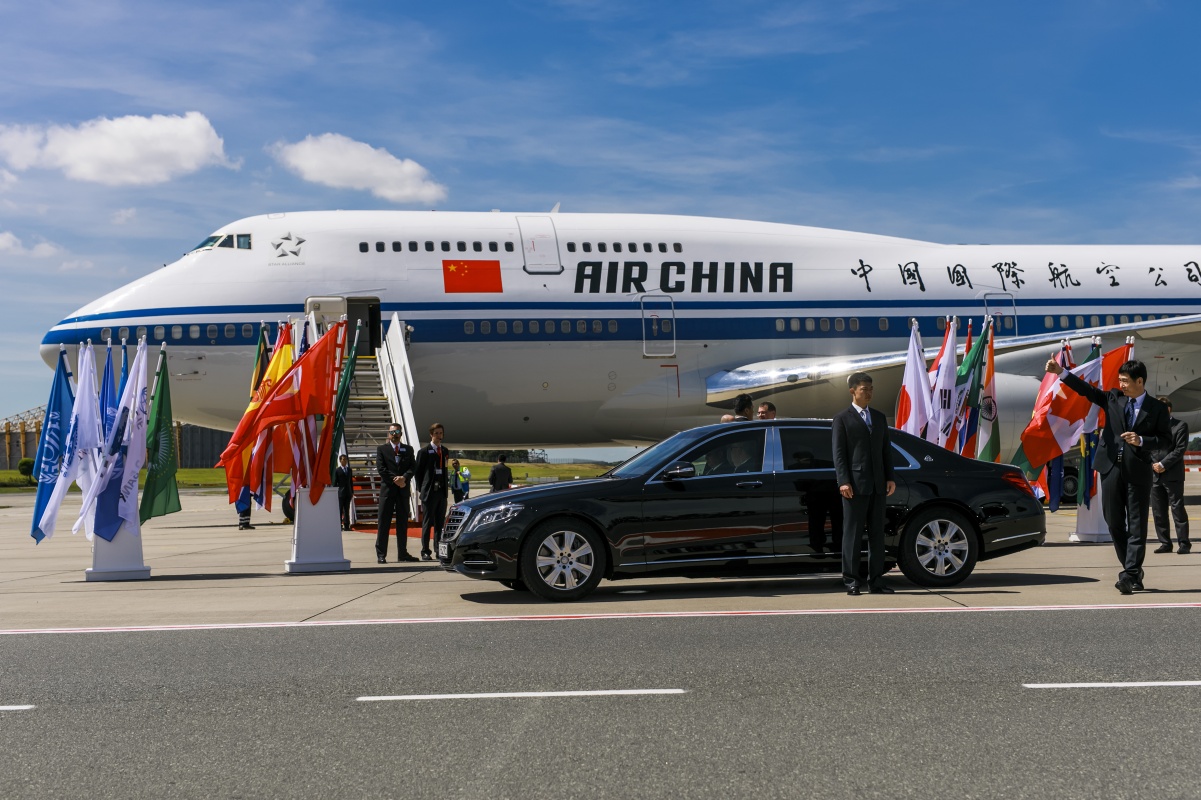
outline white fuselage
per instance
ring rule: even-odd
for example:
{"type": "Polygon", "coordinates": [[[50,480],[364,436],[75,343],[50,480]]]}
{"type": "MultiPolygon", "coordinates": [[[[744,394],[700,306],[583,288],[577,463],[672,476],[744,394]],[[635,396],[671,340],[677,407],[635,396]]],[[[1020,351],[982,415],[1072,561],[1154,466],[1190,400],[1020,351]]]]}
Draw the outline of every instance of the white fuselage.
{"type": "MultiPolygon", "coordinates": [[[[376,211],[334,211],[260,215],[224,226],[202,248],[81,308],[46,333],[42,356],[51,364],[60,343],[147,335],[150,344],[167,343],[176,419],[231,430],[245,410],[259,324],[299,317],[311,297],[378,298],[385,321],[395,313],[412,328],[409,356],[416,384],[414,402],[419,428],[440,420],[456,444],[519,446],[645,441],[715,419],[723,412],[707,403],[706,382],[715,373],[773,359],[860,355],[905,349],[910,318],[919,319],[927,345],[937,345],[943,315],[981,319],[986,311],[1000,315],[999,336],[1070,331],[1130,318],[1197,313],[1201,308],[1201,246],[1015,246],[949,245],[790,225],[724,219],[628,214],[534,214],[376,211]]],[[[772,398],[785,416],[827,416],[847,403],[845,388],[784,393],[772,398]]],[[[1173,391],[1194,378],[1159,376],[1163,391],[1173,391]]],[[[877,402],[889,414],[894,396],[877,388],[877,402]]],[[[1191,343],[1177,353],[1196,361],[1191,343]]],[[[1017,374],[1038,362],[1017,361],[1017,374]]]]}

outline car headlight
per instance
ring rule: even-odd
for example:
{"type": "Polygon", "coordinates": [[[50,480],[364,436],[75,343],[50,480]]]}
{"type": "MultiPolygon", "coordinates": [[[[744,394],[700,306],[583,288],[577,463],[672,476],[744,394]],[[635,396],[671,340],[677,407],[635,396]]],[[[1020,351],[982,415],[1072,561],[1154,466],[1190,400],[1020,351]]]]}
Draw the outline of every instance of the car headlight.
{"type": "Polygon", "coordinates": [[[502,523],[512,519],[524,510],[524,506],[516,503],[507,503],[478,511],[469,522],[465,532],[469,532],[485,526],[502,523]]]}

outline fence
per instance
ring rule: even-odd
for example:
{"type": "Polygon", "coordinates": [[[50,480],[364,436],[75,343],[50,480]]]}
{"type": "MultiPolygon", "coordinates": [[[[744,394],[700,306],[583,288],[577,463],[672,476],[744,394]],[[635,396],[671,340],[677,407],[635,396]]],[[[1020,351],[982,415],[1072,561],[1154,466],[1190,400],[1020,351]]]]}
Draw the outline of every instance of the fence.
{"type": "MultiPolygon", "coordinates": [[[[214,466],[231,438],[230,432],[186,424],[176,423],[175,429],[180,468],[210,468],[214,466]]],[[[16,470],[22,458],[35,458],[42,425],[39,421],[4,422],[4,445],[3,456],[0,460],[0,469],[16,470]]]]}

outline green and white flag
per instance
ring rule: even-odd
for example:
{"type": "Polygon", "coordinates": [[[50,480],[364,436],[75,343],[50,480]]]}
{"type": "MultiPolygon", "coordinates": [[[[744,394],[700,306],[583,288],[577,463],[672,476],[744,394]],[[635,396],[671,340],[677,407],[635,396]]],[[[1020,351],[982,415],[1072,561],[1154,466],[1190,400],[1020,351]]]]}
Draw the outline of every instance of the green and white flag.
{"type": "Polygon", "coordinates": [[[175,441],[165,349],[160,350],[159,363],[156,371],[154,396],[151,401],[147,428],[146,479],[139,511],[140,523],[144,523],[151,518],[181,511],[176,478],[178,463],[175,441]]]}

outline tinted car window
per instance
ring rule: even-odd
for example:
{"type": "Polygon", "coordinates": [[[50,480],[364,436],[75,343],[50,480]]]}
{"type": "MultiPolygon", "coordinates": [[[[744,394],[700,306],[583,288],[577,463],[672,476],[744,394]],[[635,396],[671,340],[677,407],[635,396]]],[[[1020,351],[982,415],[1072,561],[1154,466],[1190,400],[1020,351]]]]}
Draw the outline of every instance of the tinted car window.
{"type": "Polygon", "coordinates": [[[678,460],[690,462],[695,469],[698,476],[758,472],[762,471],[764,448],[764,429],[734,432],[712,439],[694,448],[678,460]]]}
{"type": "Polygon", "coordinates": [[[833,465],[831,432],[829,428],[781,428],[780,432],[784,470],[833,469],[833,465]]]}

